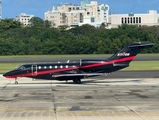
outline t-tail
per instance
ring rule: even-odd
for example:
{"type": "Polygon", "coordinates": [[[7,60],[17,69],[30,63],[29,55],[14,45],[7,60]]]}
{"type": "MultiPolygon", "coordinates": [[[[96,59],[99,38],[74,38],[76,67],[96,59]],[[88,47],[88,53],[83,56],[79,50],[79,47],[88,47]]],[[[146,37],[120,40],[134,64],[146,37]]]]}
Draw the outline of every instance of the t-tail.
{"type": "Polygon", "coordinates": [[[138,42],[134,42],[132,43],[131,43],[127,45],[122,49],[111,57],[106,60],[107,61],[111,61],[113,63],[114,69],[111,68],[109,72],[111,72],[124,68],[129,66],[129,64],[142,49],[146,48],[150,48],[155,45],[154,44],[154,43],[138,42]]]}

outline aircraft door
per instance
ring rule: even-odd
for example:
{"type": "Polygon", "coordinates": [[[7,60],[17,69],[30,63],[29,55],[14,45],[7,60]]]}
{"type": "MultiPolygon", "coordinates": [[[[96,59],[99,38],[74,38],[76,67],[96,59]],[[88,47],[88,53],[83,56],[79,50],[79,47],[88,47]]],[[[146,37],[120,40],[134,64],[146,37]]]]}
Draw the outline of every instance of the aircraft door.
{"type": "Polygon", "coordinates": [[[37,76],[37,65],[35,64],[34,65],[33,64],[31,68],[32,74],[32,76],[37,76]]]}

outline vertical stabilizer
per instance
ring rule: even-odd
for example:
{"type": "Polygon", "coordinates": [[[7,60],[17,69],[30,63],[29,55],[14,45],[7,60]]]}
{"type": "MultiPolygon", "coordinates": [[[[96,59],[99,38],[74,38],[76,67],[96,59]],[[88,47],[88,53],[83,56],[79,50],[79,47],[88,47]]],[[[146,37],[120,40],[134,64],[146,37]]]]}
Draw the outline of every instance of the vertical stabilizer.
{"type": "Polygon", "coordinates": [[[146,48],[150,48],[155,44],[151,43],[139,42],[135,42],[131,43],[127,45],[122,49],[111,57],[107,59],[118,63],[120,63],[129,64],[141,50],[142,49],[146,48]]]}

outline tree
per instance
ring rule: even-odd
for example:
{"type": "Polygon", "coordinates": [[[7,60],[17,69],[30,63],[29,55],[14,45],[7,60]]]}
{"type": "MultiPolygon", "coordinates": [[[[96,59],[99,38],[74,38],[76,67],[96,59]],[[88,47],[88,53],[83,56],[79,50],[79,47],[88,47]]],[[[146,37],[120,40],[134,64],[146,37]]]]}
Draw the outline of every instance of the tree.
{"type": "Polygon", "coordinates": [[[41,18],[37,17],[32,17],[29,22],[32,24],[30,25],[31,27],[40,28],[44,27],[44,22],[41,18]]]}
{"type": "Polygon", "coordinates": [[[44,24],[46,28],[50,28],[51,26],[51,22],[47,20],[46,21],[45,19],[44,24]]]}
{"type": "Polygon", "coordinates": [[[64,31],[68,28],[70,27],[67,25],[62,25],[58,27],[60,31],[64,31]]]}
{"type": "Polygon", "coordinates": [[[106,24],[104,23],[103,22],[100,26],[101,29],[105,29],[106,28],[106,24]]]}
{"type": "Polygon", "coordinates": [[[82,35],[86,36],[84,35],[90,36],[91,35],[95,35],[97,31],[97,27],[96,29],[95,27],[88,24],[85,24],[81,26],[78,26],[69,30],[71,32],[76,36],[84,36],[82,35]]]}
{"type": "Polygon", "coordinates": [[[156,43],[154,47],[147,51],[146,49],[141,52],[144,53],[148,52],[153,53],[159,53],[159,26],[136,26],[130,25],[132,26],[124,25],[118,27],[120,28],[107,29],[95,28],[94,26],[86,25],[81,26],[77,27],[67,30],[65,30],[65,26],[62,26],[62,28],[50,28],[50,23],[47,21],[43,22],[38,17],[38,21],[41,21],[41,24],[37,25],[37,22],[34,27],[23,27],[16,21],[12,19],[6,19],[0,21],[0,55],[19,55],[17,54],[25,55],[34,54],[32,55],[39,54],[101,54],[110,53],[112,54],[120,49],[127,44],[136,41],[145,41],[151,43],[156,43]]]}
{"type": "Polygon", "coordinates": [[[0,23],[0,29],[4,29],[5,30],[13,28],[19,28],[23,27],[23,24],[20,22],[13,19],[3,19],[5,20],[1,20],[0,23]]]}

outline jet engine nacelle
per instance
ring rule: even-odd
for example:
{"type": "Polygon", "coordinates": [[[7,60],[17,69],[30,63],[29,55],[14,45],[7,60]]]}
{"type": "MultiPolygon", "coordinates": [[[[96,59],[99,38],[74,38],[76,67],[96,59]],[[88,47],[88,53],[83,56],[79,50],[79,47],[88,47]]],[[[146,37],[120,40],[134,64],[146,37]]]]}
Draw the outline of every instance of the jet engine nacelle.
{"type": "Polygon", "coordinates": [[[82,70],[82,71],[87,72],[94,72],[101,71],[102,70],[104,66],[100,66],[102,65],[100,64],[104,62],[104,58],[103,60],[101,59],[81,59],[80,62],[80,66],[82,70]]]}
{"type": "Polygon", "coordinates": [[[80,65],[81,67],[87,65],[93,64],[97,64],[103,62],[104,62],[104,58],[103,60],[99,59],[81,59],[80,61],[80,65]]]}

